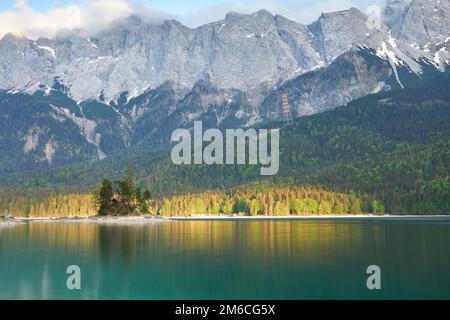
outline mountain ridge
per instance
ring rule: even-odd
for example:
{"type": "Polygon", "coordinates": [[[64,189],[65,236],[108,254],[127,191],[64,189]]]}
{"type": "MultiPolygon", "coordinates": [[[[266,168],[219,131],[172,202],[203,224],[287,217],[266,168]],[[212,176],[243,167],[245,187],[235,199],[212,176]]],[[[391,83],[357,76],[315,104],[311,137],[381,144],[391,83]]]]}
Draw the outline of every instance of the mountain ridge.
{"type": "MultiPolygon", "coordinates": [[[[127,92],[130,98],[157,87],[167,81],[173,81],[175,85],[190,89],[197,81],[208,76],[219,89],[230,89],[249,90],[264,84],[274,85],[279,81],[330,63],[354,45],[365,45],[375,49],[382,49],[382,44],[387,43],[387,51],[392,51],[394,56],[404,49],[404,44],[400,50],[393,42],[385,25],[378,29],[369,27],[367,23],[368,17],[356,8],[323,14],[313,23],[306,25],[273,14],[266,10],[261,10],[251,14],[228,13],[224,19],[194,28],[186,27],[174,19],[158,23],[148,23],[136,15],[114,22],[110,28],[99,32],[96,37],[73,36],[50,39],[40,38],[35,41],[9,34],[0,41],[0,50],[4,52],[0,65],[10,79],[0,79],[0,87],[5,90],[21,90],[32,93],[38,90],[41,85],[51,90],[56,76],[68,87],[71,98],[79,102],[91,99],[98,100],[102,95],[107,103],[116,102],[122,93],[127,92]],[[17,73],[6,67],[7,63],[19,69],[17,73]],[[19,59],[24,50],[29,58],[19,59]],[[8,46],[15,51],[8,57],[8,46]],[[119,82],[119,74],[123,80],[119,82]]],[[[404,56],[423,57],[433,61],[435,57],[426,51],[410,47],[404,56]]]]}
{"type": "MultiPolygon", "coordinates": [[[[323,14],[313,23],[304,25],[264,10],[248,15],[229,12],[224,19],[191,29],[172,19],[156,24],[147,23],[137,16],[115,22],[112,27],[92,37],[77,36],[31,40],[12,34],[6,35],[0,42],[0,105],[2,112],[0,123],[4,129],[0,137],[0,173],[59,165],[92,159],[102,159],[137,145],[158,148],[170,146],[170,133],[177,128],[190,128],[195,121],[203,121],[206,128],[241,128],[266,121],[283,120],[282,95],[288,94],[291,114],[296,118],[330,110],[372,93],[402,89],[443,70],[448,63],[448,42],[441,41],[450,31],[435,38],[438,43],[422,46],[398,40],[386,23],[379,28],[372,28],[365,14],[354,8],[337,12],[323,14]]],[[[423,1],[429,13],[431,3],[450,19],[449,0],[415,0],[397,10],[407,26],[416,20],[408,8],[418,8],[423,1]]],[[[424,15],[432,24],[441,22],[424,15]]]]}

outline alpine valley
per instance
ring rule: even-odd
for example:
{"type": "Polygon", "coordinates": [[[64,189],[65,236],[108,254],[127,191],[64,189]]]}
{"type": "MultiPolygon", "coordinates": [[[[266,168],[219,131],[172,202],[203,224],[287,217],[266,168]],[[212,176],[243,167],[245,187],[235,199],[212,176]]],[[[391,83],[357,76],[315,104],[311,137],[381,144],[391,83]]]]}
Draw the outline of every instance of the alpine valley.
{"type": "MultiPolygon", "coordinates": [[[[250,205],[262,188],[283,190],[287,193],[300,186],[314,189],[319,204],[329,198],[327,192],[339,193],[350,207],[358,203],[356,212],[425,213],[449,214],[450,114],[450,77],[447,68],[450,61],[450,0],[390,0],[381,12],[381,21],[355,8],[323,14],[311,24],[305,25],[262,10],[249,15],[230,13],[222,20],[191,29],[174,20],[154,21],[135,15],[117,21],[93,36],[81,30],[51,38],[28,39],[18,34],[8,34],[0,40],[0,183],[2,193],[0,211],[27,215],[30,205],[25,194],[53,193],[86,193],[105,177],[116,178],[123,176],[126,164],[131,162],[139,185],[147,188],[159,198],[196,192],[201,199],[209,191],[218,199],[244,194],[250,205]],[[254,166],[176,167],[168,163],[171,133],[178,128],[192,128],[195,121],[202,121],[204,128],[230,129],[252,127],[279,127],[283,119],[283,98],[287,95],[294,123],[282,129],[280,177],[261,180],[254,166]],[[24,194],[22,200],[13,200],[17,194],[24,194]]],[[[331,199],[328,211],[337,210],[331,199]]],[[[191,201],[183,198],[173,198],[174,202],[191,201]]],[[[291,213],[288,208],[278,209],[291,213]]]]}

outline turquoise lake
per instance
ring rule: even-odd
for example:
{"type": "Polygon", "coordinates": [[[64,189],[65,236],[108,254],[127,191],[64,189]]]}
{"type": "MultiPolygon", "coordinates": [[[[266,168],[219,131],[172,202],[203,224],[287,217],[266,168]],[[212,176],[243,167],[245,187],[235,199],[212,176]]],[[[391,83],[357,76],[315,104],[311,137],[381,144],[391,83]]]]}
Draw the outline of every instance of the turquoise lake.
{"type": "Polygon", "coordinates": [[[184,221],[162,222],[138,225],[105,225],[90,223],[56,223],[32,222],[12,227],[0,227],[0,299],[261,299],[450,299],[450,218],[422,218],[388,219],[371,219],[255,221],[184,221]],[[381,267],[382,290],[371,291],[367,289],[367,268],[370,264],[381,267]],[[68,291],[66,268],[75,264],[81,268],[81,290],[68,291]]]}

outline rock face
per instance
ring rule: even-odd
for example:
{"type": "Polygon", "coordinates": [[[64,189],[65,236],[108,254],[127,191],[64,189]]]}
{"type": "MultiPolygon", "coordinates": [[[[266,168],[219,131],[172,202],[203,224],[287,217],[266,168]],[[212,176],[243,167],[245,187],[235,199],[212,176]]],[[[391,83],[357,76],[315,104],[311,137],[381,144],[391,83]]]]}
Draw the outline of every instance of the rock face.
{"type": "Polygon", "coordinates": [[[262,10],[252,15],[228,14],[224,20],[192,30],[175,21],[169,21],[156,25],[145,23],[141,18],[134,16],[116,23],[109,29],[97,35],[95,39],[84,38],[40,39],[33,41],[8,35],[0,44],[4,58],[0,60],[0,64],[9,78],[0,80],[0,87],[4,89],[25,89],[30,80],[52,88],[54,78],[58,76],[60,82],[69,88],[70,95],[77,101],[97,99],[101,96],[108,102],[117,100],[122,93],[127,92],[129,97],[141,94],[149,89],[154,89],[169,80],[181,88],[190,88],[198,81],[207,77],[220,89],[233,89],[249,90],[264,83],[273,84],[278,80],[285,79],[298,71],[308,70],[321,64],[322,59],[313,46],[313,39],[307,27],[262,10]],[[15,70],[8,69],[11,65],[15,66],[15,70]]]}
{"type": "MultiPolygon", "coordinates": [[[[355,8],[344,11],[324,14],[315,22],[306,26],[262,10],[250,15],[229,13],[224,20],[202,26],[196,29],[190,29],[173,20],[157,24],[148,23],[139,17],[133,16],[115,23],[94,38],[78,36],[63,36],[53,39],[39,39],[35,41],[9,34],[0,41],[0,88],[7,90],[25,90],[33,93],[41,87],[52,88],[56,79],[67,88],[70,96],[76,101],[103,100],[108,103],[117,101],[122,94],[127,93],[128,100],[169,81],[179,88],[192,88],[198,81],[207,79],[219,89],[251,90],[263,85],[273,86],[278,82],[330,64],[335,59],[353,47],[364,46],[382,50],[385,42],[388,50],[393,50],[389,27],[371,28],[367,16],[355,8]]],[[[414,1],[400,11],[392,24],[392,35],[399,40],[420,46],[445,40],[445,36],[450,32],[447,19],[449,15],[449,0],[422,1],[414,1]]],[[[422,50],[425,56],[428,51],[422,50]]]]}
{"type": "Polygon", "coordinates": [[[413,0],[409,3],[405,4],[401,1],[396,0],[389,3],[386,9],[390,16],[395,18],[388,20],[394,37],[409,44],[424,47],[444,41],[450,36],[450,0],[413,0]]]}
{"type": "Polygon", "coordinates": [[[30,40],[10,33],[0,40],[0,122],[4,130],[0,138],[0,151],[14,150],[14,156],[0,158],[0,172],[103,158],[120,150],[136,146],[167,146],[173,129],[192,126],[194,121],[201,120],[209,127],[234,128],[282,118],[281,95],[288,92],[291,111],[294,116],[304,116],[331,109],[371,93],[403,87],[431,72],[444,68],[450,58],[448,53],[450,0],[415,0],[410,2],[393,0],[386,6],[384,22],[374,26],[366,15],[354,8],[338,12],[323,14],[312,24],[304,25],[263,10],[250,15],[230,13],[222,20],[192,29],[172,20],[154,24],[136,16],[117,21],[91,39],[80,34],[46,39],[30,40]]]}

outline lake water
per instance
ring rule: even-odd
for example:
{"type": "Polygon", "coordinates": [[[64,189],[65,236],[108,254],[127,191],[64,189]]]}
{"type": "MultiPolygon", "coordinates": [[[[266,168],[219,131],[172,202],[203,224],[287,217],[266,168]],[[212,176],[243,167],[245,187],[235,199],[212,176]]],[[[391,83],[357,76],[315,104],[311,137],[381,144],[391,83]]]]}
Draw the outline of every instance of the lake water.
{"type": "Polygon", "coordinates": [[[178,221],[129,226],[87,224],[83,223],[51,223],[35,222],[13,227],[0,227],[0,299],[351,299],[450,299],[450,218],[432,218],[428,219],[366,219],[287,221],[178,221]],[[366,268],[371,265],[379,265],[382,272],[382,290],[368,291],[366,268]],[[78,265],[81,269],[81,291],[69,291],[66,286],[68,265],[78,265]]]}

